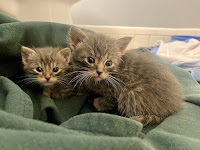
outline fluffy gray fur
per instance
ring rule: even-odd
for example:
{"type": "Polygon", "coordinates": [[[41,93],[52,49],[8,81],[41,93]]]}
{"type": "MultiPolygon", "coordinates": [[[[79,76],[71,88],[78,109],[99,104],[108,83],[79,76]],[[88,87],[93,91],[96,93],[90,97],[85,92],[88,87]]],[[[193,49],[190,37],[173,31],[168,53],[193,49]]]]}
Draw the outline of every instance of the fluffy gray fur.
{"type": "Polygon", "coordinates": [[[104,35],[96,33],[84,33],[80,30],[76,28],[71,28],[71,43],[72,55],[71,62],[79,73],[73,80],[76,86],[82,87],[84,91],[94,91],[102,96],[95,99],[93,104],[98,111],[103,111],[110,110],[116,107],[120,115],[137,120],[145,125],[159,123],[169,116],[172,115],[181,110],[183,101],[182,88],[180,84],[172,73],[168,69],[167,67],[159,63],[147,54],[138,50],[124,51],[132,38],[127,37],[116,40],[110,38],[104,35]],[[112,66],[107,62],[112,62],[112,66]]]}
{"type": "Polygon", "coordinates": [[[68,96],[74,94],[73,86],[69,84],[68,86],[68,82],[70,81],[68,77],[67,79],[65,75],[71,71],[71,69],[69,65],[70,55],[71,53],[69,48],[59,49],[61,48],[50,47],[34,48],[30,48],[23,46],[22,47],[21,52],[23,64],[24,64],[24,70],[27,77],[23,80],[21,81],[27,84],[38,84],[42,86],[43,88],[43,94],[54,99],[59,98],[63,98],[68,96]],[[37,71],[38,66],[42,69],[41,72],[37,71]],[[53,69],[58,68],[57,72],[53,69]]]}

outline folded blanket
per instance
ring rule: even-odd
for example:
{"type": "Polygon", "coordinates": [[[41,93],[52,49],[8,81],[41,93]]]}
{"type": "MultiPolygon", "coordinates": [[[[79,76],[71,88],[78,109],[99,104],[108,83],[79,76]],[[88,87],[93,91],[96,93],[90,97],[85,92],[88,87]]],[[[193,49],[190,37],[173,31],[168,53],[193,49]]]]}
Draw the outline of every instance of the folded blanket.
{"type": "MultiPolygon", "coordinates": [[[[7,16],[0,14],[0,94],[0,146],[2,150],[20,150],[24,149],[31,150],[53,150],[57,149],[84,150],[130,150],[134,149],[139,150],[167,150],[171,149],[192,150],[200,149],[200,97],[200,88],[197,82],[185,71],[173,65],[165,64],[177,78],[184,88],[185,104],[184,108],[181,112],[169,117],[157,126],[151,126],[143,128],[141,123],[127,118],[109,114],[93,112],[88,101],[92,98],[86,95],[80,96],[76,96],[60,100],[53,100],[41,94],[40,90],[25,88],[21,89],[14,81],[22,75],[22,66],[20,52],[20,45],[40,47],[45,46],[55,46],[64,47],[69,46],[69,30],[71,26],[62,24],[43,22],[21,22],[7,16]]],[[[150,57],[153,57],[161,63],[164,63],[156,57],[150,54],[150,57]]],[[[147,49],[140,49],[148,53],[147,49]]]]}

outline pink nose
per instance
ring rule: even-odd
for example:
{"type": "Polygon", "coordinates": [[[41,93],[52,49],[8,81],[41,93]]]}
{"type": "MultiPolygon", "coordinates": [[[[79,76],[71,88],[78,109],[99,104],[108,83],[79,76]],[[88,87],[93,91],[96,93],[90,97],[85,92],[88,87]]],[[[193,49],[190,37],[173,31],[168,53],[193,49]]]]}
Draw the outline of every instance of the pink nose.
{"type": "Polygon", "coordinates": [[[45,77],[47,81],[50,81],[48,80],[52,77],[45,77]]]}
{"type": "Polygon", "coordinates": [[[99,71],[98,71],[96,71],[99,76],[103,73],[99,71]]]}

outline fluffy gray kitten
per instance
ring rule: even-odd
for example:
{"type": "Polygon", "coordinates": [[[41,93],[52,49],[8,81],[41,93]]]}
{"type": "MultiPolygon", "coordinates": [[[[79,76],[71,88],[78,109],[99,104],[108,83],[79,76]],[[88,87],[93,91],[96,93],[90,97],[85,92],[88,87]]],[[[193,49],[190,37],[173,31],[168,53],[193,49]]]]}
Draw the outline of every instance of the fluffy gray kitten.
{"type": "Polygon", "coordinates": [[[69,84],[70,78],[66,78],[66,74],[70,72],[71,68],[69,64],[71,53],[69,48],[60,49],[60,48],[51,47],[33,48],[29,48],[24,46],[23,45],[21,49],[22,61],[24,65],[24,70],[27,77],[23,80],[21,81],[27,84],[36,84],[36,83],[42,86],[43,90],[43,94],[51,98],[55,99],[59,98],[63,98],[74,94],[73,86],[69,84]]]}
{"type": "Polygon", "coordinates": [[[92,91],[102,95],[94,100],[94,107],[99,111],[103,111],[110,110],[116,107],[120,115],[137,120],[145,125],[159,123],[169,116],[174,114],[180,110],[183,102],[182,87],[173,74],[163,65],[159,63],[147,54],[138,50],[125,51],[131,39],[130,37],[126,37],[116,40],[110,38],[104,35],[96,33],[84,33],[77,28],[73,27],[70,34],[72,54],[71,63],[77,67],[76,72],[80,72],[73,80],[77,86],[81,86],[84,91],[92,91]]]}

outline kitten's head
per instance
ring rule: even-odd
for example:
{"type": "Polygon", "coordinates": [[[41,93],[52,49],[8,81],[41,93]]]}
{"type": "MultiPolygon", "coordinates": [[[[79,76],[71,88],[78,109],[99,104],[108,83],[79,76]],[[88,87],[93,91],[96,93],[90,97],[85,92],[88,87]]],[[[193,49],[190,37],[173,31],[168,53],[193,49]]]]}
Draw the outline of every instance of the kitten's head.
{"type": "Polygon", "coordinates": [[[114,40],[104,35],[96,33],[89,33],[85,34],[80,30],[78,28],[72,27],[70,35],[70,37],[71,43],[70,41],[73,56],[72,57],[72,63],[76,66],[80,67],[80,69],[88,71],[84,74],[90,76],[90,79],[94,79],[94,81],[100,81],[110,77],[108,76],[115,72],[116,72],[119,65],[122,61],[121,58],[127,47],[132,38],[130,37],[126,37],[116,40],[114,40]]]}
{"type": "Polygon", "coordinates": [[[24,70],[30,81],[34,82],[38,82],[43,86],[48,86],[52,85],[56,83],[62,82],[67,69],[69,68],[69,64],[70,56],[71,53],[69,48],[65,48],[60,50],[59,48],[48,47],[40,48],[34,48],[32,49],[24,46],[23,45],[21,49],[22,61],[24,65],[24,70]]]}

